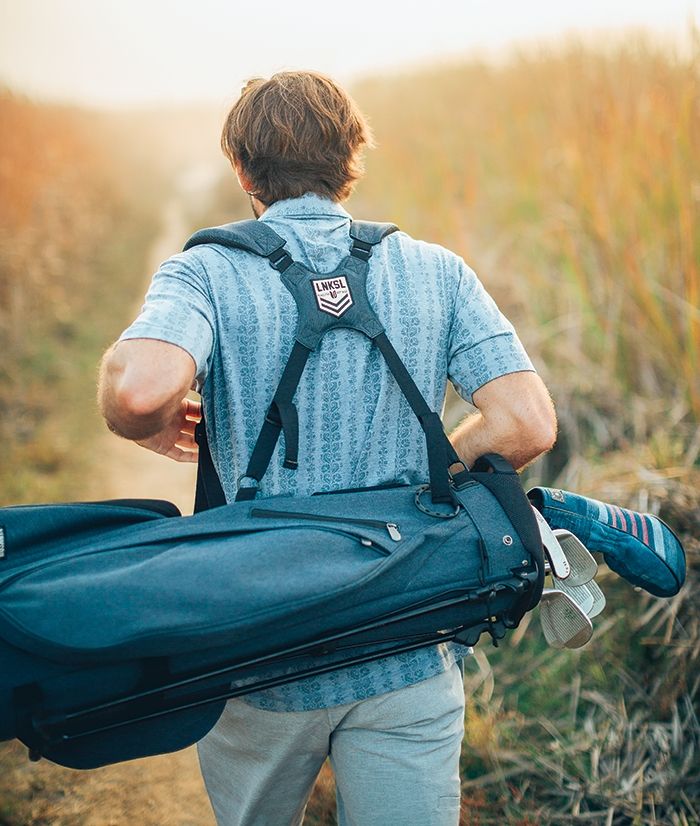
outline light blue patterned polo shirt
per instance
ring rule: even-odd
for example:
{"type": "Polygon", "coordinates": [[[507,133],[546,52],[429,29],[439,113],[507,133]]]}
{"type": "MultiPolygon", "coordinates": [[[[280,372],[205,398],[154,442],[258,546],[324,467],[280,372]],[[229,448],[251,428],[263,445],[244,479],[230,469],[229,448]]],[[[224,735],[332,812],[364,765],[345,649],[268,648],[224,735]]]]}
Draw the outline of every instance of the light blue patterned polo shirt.
{"type": "MultiPolygon", "coordinates": [[[[266,259],[217,245],[205,245],[170,257],[154,275],[142,312],[120,338],[153,338],[180,346],[192,355],[201,387],[211,450],[227,499],[232,501],[292,345],[296,321],[296,304],[266,259]]],[[[299,469],[283,469],[283,445],[278,443],[258,497],[310,494],[319,491],[378,485],[394,481],[416,484],[429,478],[423,432],[379,353],[367,338],[352,330],[333,330],[310,357],[295,398],[299,414],[299,469]]],[[[373,249],[367,281],[368,296],[394,346],[432,409],[442,410],[448,378],[467,401],[480,386],[503,374],[534,369],[518,338],[472,271],[457,254],[397,231],[373,249]]],[[[344,704],[408,686],[446,670],[469,650],[455,644],[443,644],[350,667],[248,695],[244,699],[260,708],[297,711],[344,704]]],[[[320,273],[331,272],[350,251],[349,213],[338,203],[308,192],[303,197],[274,202],[260,218],[288,242],[286,248],[295,260],[320,273]]],[[[270,571],[271,587],[285,572],[270,571]]]]}

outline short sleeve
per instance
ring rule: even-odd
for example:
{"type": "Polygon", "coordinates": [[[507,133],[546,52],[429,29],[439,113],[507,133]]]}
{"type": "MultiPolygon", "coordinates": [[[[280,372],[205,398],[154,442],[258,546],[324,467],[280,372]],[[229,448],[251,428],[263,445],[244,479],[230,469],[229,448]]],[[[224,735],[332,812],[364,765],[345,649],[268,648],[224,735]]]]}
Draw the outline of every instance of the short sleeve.
{"type": "Polygon", "coordinates": [[[454,310],[449,346],[448,375],[456,390],[462,398],[471,402],[474,392],[490,381],[506,374],[523,371],[534,371],[533,365],[512,325],[499,309],[474,272],[460,259],[460,275],[454,310]]]}
{"type": "Polygon", "coordinates": [[[176,255],[165,261],[153,277],[139,316],[122,334],[119,340],[143,338],[160,340],[179,346],[190,354],[195,362],[197,379],[200,386],[205,380],[215,340],[215,318],[205,270],[195,257],[186,253],[176,255]]]}

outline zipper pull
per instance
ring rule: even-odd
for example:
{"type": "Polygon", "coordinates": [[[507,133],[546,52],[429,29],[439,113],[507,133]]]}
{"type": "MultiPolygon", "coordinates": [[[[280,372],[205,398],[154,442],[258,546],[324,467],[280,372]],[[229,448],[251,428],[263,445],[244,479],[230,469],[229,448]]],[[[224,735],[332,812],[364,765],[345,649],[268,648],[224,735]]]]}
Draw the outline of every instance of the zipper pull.
{"type": "Polygon", "coordinates": [[[394,523],[386,523],[386,528],[392,540],[397,541],[397,542],[401,540],[401,534],[398,525],[394,523]]]}

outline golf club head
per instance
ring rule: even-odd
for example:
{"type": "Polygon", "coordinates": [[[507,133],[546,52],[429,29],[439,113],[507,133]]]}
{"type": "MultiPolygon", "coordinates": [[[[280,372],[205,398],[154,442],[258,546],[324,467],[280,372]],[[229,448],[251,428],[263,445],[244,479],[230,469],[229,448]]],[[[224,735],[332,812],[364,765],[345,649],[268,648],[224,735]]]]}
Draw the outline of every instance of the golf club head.
{"type": "Polygon", "coordinates": [[[593,579],[584,585],[591,593],[593,597],[593,606],[587,613],[591,619],[599,615],[604,609],[606,605],[606,600],[602,590],[593,579]]]}
{"type": "Polygon", "coordinates": [[[590,617],[590,613],[594,606],[594,596],[588,585],[591,583],[586,583],[582,585],[571,585],[569,580],[560,580],[552,576],[552,582],[553,588],[571,597],[584,614],[590,617]]]}
{"type": "MultiPolygon", "coordinates": [[[[581,541],[570,531],[563,529],[556,529],[551,531],[558,542],[569,564],[570,572],[567,578],[570,585],[579,586],[591,581],[597,573],[597,563],[592,555],[581,541]]],[[[552,573],[557,575],[553,568],[552,573]]]]}
{"type": "Polygon", "coordinates": [[[605,607],[606,601],[603,592],[596,582],[592,580],[579,586],[571,586],[567,580],[561,581],[553,577],[552,582],[554,588],[568,594],[586,614],[591,619],[599,615],[605,607]]]}
{"type": "Polygon", "coordinates": [[[593,630],[591,621],[568,594],[552,589],[544,589],[540,603],[540,616],[541,624],[546,641],[551,646],[558,649],[569,648],[578,648],[584,645],[590,640],[593,630]]]}
{"type": "Polygon", "coordinates": [[[532,509],[535,515],[538,525],[542,542],[546,557],[553,575],[562,580],[568,578],[571,571],[570,564],[561,546],[549,525],[539,511],[533,505],[532,509]]]}

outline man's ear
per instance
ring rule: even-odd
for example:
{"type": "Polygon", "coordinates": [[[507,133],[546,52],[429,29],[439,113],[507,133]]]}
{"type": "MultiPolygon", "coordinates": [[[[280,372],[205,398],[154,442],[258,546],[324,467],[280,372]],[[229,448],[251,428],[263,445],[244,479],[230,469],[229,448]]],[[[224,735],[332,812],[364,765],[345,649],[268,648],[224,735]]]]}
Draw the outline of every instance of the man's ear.
{"type": "Polygon", "coordinates": [[[249,178],[243,169],[242,165],[237,160],[232,163],[233,168],[240,186],[246,194],[251,194],[253,189],[253,185],[249,178]]]}

